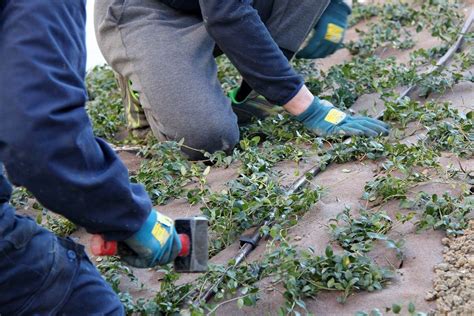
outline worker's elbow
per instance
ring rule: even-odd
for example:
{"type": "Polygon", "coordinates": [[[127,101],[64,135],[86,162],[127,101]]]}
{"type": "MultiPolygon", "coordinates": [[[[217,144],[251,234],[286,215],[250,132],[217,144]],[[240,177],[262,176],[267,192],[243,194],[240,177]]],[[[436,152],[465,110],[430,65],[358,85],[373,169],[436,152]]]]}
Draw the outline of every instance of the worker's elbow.
{"type": "Polygon", "coordinates": [[[234,28],[235,24],[242,20],[248,14],[247,10],[242,7],[242,3],[239,1],[231,0],[233,1],[221,2],[217,4],[208,3],[201,5],[202,9],[202,15],[204,24],[209,33],[219,33],[219,31],[224,29],[228,30],[234,28]]]}
{"type": "Polygon", "coordinates": [[[219,34],[219,28],[222,23],[223,23],[222,19],[219,18],[214,16],[207,16],[203,19],[204,25],[208,33],[212,36],[219,34]]]}
{"type": "Polygon", "coordinates": [[[7,166],[22,166],[29,165],[33,163],[40,165],[42,164],[42,160],[46,159],[42,149],[34,145],[38,143],[37,135],[38,137],[40,133],[34,132],[28,128],[27,123],[25,125],[16,129],[17,130],[0,128],[0,160],[7,166]]]}

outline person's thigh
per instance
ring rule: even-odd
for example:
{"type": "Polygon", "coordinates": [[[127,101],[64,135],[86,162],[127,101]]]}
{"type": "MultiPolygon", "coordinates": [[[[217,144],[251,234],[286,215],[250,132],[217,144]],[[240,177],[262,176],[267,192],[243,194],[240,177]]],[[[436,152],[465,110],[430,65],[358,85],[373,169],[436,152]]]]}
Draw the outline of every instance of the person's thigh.
{"type": "Polygon", "coordinates": [[[328,5],[331,0],[302,0],[298,1],[290,0],[254,0],[254,5],[275,41],[280,47],[290,51],[296,53],[308,34],[317,22],[328,5]]]}
{"type": "MultiPolygon", "coordinates": [[[[229,99],[224,95],[217,77],[217,68],[213,54],[215,44],[204,27],[202,20],[198,17],[181,13],[155,0],[128,0],[120,6],[119,0],[109,0],[107,4],[96,4],[96,25],[99,43],[106,58],[113,68],[122,75],[131,79],[140,96],[141,101],[153,131],[159,138],[178,141],[182,139],[187,146],[211,152],[218,150],[230,150],[238,141],[239,135],[236,117],[231,108],[229,99]]],[[[187,151],[192,159],[201,156],[193,151],[187,151]]]]}
{"type": "MultiPolygon", "coordinates": [[[[74,246],[66,246],[69,261],[71,256],[79,261],[79,266],[74,278],[71,283],[70,289],[71,293],[69,297],[66,298],[59,311],[60,315],[123,315],[125,314],[123,305],[108,283],[102,277],[95,266],[90,261],[82,249],[71,252],[74,246]]],[[[72,243],[72,241],[61,241],[66,242],[72,243]]]]}
{"type": "Polygon", "coordinates": [[[0,161],[0,300],[0,315],[54,315],[58,313],[68,315],[124,315],[123,307],[119,299],[88,259],[82,246],[68,239],[59,239],[51,232],[41,227],[30,218],[16,215],[12,206],[8,204],[11,193],[11,187],[3,172],[3,168],[0,161]]]}
{"type": "Polygon", "coordinates": [[[0,204],[2,204],[8,202],[11,196],[12,192],[12,188],[11,186],[3,174],[4,170],[3,171],[4,168],[2,163],[0,160],[0,204]]]}
{"type": "MultiPolygon", "coordinates": [[[[8,252],[9,263],[0,261],[2,268],[2,278],[6,277],[9,285],[8,302],[0,307],[0,311],[6,314],[29,315],[124,315],[124,309],[118,297],[92,264],[87,257],[82,246],[70,240],[58,238],[48,231],[40,228],[34,237],[26,244],[8,252]],[[5,264],[9,268],[4,268],[5,264]]],[[[22,218],[17,216],[17,222],[21,225],[22,218]]]]}

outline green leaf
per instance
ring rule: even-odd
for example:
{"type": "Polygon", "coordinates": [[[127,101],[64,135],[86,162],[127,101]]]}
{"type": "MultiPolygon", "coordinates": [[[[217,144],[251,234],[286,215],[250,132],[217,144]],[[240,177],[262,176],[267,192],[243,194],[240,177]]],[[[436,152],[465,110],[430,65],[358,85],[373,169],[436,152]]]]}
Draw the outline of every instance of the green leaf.
{"type": "Polygon", "coordinates": [[[383,313],[378,309],[374,309],[370,312],[370,316],[383,316],[383,313]]]}
{"type": "Polygon", "coordinates": [[[392,312],[395,314],[399,314],[401,310],[401,306],[397,304],[393,304],[392,307],[392,312]]]}
{"type": "Polygon", "coordinates": [[[386,240],[387,238],[387,236],[382,234],[370,232],[367,232],[367,236],[370,238],[380,240],[386,240]]]}
{"type": "Polygon", "coordinates": [[[330,288],[332,288],[333,287],[335,283],[335,279],[333,278],[331,278],[327,283],[327,287],[330,288]]]}
{"type": "Polygon", "coordinates": [[[333,249],[329,246],[327,246],[325,252],[325,253],[328,258],[332,257],[334,253],[333,254],[333,249]]]}

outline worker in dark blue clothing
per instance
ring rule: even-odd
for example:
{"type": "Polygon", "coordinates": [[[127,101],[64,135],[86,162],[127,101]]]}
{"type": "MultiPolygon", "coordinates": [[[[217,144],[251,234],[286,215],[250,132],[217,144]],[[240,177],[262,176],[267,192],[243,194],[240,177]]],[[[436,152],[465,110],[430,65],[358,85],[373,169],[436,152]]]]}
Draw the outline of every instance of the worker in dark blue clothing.
{"type": "MultiPolygon", "coordinates": [[[[320,58],[333,52],[340,46],[351,10],[350,1],[336,0],[156,0],[104,0],[95,2],[95,24],[98,43],[105,58],[114,70],[123,78],[121,86],[127,88],[129,79],[137,92],[148,122],[155,136],[160,140],[183,140],[187,146],[183,149],[191,159],[200,159],[202,153],[188,148],[194,148],[211,152],[218,150],[230,151],[239,140],[238,117],[234,114],[252,116],[247,97],[252,90],[271,103],[281,106],[316,134],[321,136],[333,134],[375,136],[388,133],[388,126],[382,122],[368,117],[352,117],[310,93],[303,80],[290,65],[289,61],[296,53],[299,58],[320,58]],[[230,97],[224,94],[217,76],[217,67],[214,58],[218,52],[224,53],[242,75],[244,82],[240,88],[231,92],[230,97]]],[[[136,98],[127,98],[127,107],[133,112],[137,107],[136,98]]],[[[133,127],[146,127],[147,124],[134,124],[133,127]]]]}
{"type": "Polygon", "coordinates": [[[45,207],[66,217],[94,234],[100,234],[106,239],[125,243],[136,253],[128,260],[140,267],[150,267],[171,262],[182,248],[172,222],[166,217],[153,210],[151,202],[142,185],[130,183],[127,170],[112,149],[102,140],[94,137],[91,125],[85,110],[86,92],[84,84],[86,52],[85,47],[85,0],[2,0],[0,4],[0,115],[0,160],[4,166],[0,165],[0,315],[121,315],[125,312],[118,298],[86,256],[83,247],[68,239],[62,239],[39,226],[31,219],[17,214],[8,203],[12,188],[4,175],[5,170],[11,183],[26,187],[45,207]]]}

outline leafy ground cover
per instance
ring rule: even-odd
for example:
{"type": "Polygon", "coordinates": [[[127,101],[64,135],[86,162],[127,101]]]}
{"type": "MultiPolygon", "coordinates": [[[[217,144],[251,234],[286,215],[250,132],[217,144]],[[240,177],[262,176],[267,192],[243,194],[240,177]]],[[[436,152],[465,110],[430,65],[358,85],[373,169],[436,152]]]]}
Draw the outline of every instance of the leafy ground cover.
{"type": "MultiPolygon", "coordinates": [[[[305,77],[312,91],[342,108],[349,109],[365,95],[374,93],[382,104],[383,118],[393,126],[390,137],[370,139],[354,138],[346,144],[338,138],[316,138],[286,115],[280,114],[241,129],[242,139],[231,155],[222,153],[206,154],[207,161],[189,162],[180,152],[184,142],[156,143],[151,137],[140,141],[139,168],[131,173],[132,180],[144,184],[158,208],[166,206],[176,200],[182,200],[210,219],[210,255],[216,258],[232,246],[245,230],[263,223],[272,213],[275,219],[272,226],[262,227],[271,237],[257,257],[234,269],[227,269],[234,264],[228,260],[211,266],[209,273],[184,281],[168,267],[148,273],[160,276],[158,291],[151,296],[138,298],[127,290],[127,284],[134,283],[141,289],[150,287],[116,258],[99,258],[98,267],[106,279],[119,294],[129,314],[145,315],[187,313],[194,315],[243,312],[259,314],[258,306],[272,293],[279,293],[278,305],[271,308],[272,313],[297,315],[314,311],[312,302],[330,292],[337,292],[337,299],[341,304],[350,302],[358,292],[377,292],[400,278],[396,269],[401,265],[383,265],[373,253],[381,248],[395,254],[400,262],[407,260],[407,234],[425,234],[433,229],[444,231],[452,238],[462,237],[472,215],[472,171],[463,167],[460,161],[472,166],[474,147],[473,112],[461,112],[450,103],[429,99],[433,92],[442,94],[460,82],[472,82],[473,61],[472,36],[468,36],[467,49],[457,53],[450,65],[427,76],[423,71],[442,55],[457,36],[462,22],[462,2],[438,0],[408,3],[396,1],[379,4],[355,5],[351,23],[358,35],[348,40],[346,47],[353,56],[323,72],[312,62],[297,60],[294,65],[305,77]],[[317,178],[304,190],[286,195],[286,184],[304,172],[306,166],[317,161],[324,167],[331,161],[349,166],[341,172],[351,175],[356,164],[374,166],[358,197],[359,205],[342,206],[337,215],[326,219],[327,244],[302,248],[299,228],[325,199],[334,196],[317,178]],[[189,303],[222,275],[224,279],[211,303],[189,303]],[[437,47],[419,48],[415,34],[425,32],[440,41],[437,47]],[[226,169],[234,170],[234,176],[217,188],[210,180],[213,173],[226,169]],[[416,84],[418,88],[410,97],[398,100],[400,88],[416,84]],[[389,49],[408,55],[408,62],[402,63],[395,57],[381,56],[389,49]],[[461,166],[446,168],[443,158],[448,153],[454,155],[461,166]],[[442,184],[443,192],[425,191],[426,184],[442,184]],[[280,166],[292,162],[289,173],[282,172],[280,166]]],[[[89,73],[87,83],[90,99],[87,107],[97,135],[117,145],[125,145],[134,140],[119,141],[116,136],[125,126],[123,110],[113,72],[105,65],[89,73]]],[[[60,235],[70,235],[76,228],[71,223],[44,210],[23,188],[15,190],[13,202],[17,207],[35,209],[37,220],[60,235]]],[[[384,311],[368,306],[359,306],[360,315],[402,314],[419,315],[414,302],[391,302],[384,311]]],[[[238,84],[238,73],[225,57],[218,57],[219,76],[225,91],[238,84]]],[[[367,104],[362,113],[371,111],[371,104],[367,104]]]]}

